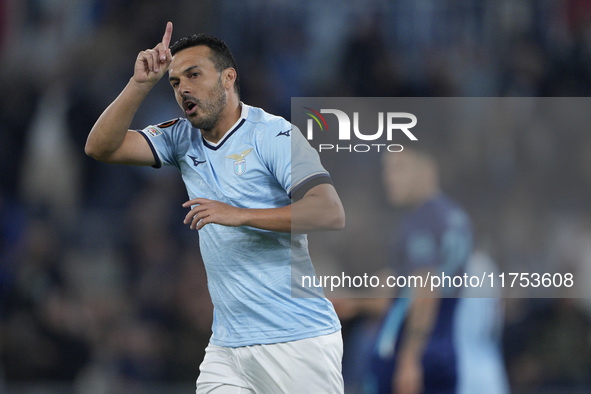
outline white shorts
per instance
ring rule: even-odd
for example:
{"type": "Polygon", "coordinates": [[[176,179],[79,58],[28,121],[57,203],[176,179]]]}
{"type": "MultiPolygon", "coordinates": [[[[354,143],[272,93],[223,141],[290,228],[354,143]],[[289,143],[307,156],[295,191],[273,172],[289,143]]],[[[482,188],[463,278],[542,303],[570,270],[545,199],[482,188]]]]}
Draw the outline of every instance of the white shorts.
{"type": "Polygon", "coordinates": [[[344,390],[342,367],[343,346],[341,332],[339,331],[332,334],[300,340],[275,344],[247,346],[238,348],[222,347],[210,344],[206,347],[206,354],[200,368],[200,374],[197,380],[197,394],[213,393],[218,394],[233,394],[242,393],[271,394],[289,393],[298,394],[307,393],[330,394],[342,394],[344,390]]]}

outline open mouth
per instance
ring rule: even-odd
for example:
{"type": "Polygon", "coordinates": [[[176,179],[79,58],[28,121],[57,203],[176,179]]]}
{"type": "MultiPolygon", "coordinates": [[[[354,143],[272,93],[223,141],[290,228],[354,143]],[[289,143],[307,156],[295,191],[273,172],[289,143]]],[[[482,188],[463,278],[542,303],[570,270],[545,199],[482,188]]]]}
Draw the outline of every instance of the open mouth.
{"type": "Polygon", "coordinates": [[[183,103],[183,109],[184,109],[186,114],[189,115],[190,115],[196,112],[196,108],[197,106],[195,102],[189,100],[185,100],[183,103]]]}

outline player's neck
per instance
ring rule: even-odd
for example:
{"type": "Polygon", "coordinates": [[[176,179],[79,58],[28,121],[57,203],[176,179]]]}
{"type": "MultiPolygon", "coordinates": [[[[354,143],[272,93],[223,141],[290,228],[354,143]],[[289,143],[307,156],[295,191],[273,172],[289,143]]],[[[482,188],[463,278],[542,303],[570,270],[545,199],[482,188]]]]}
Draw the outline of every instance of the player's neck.
{"type": "Polygon", "coordinates": [[[241,114],[241,105],[239,100],[235,97],[231,98],[228,98],[228,103],[222,111],[220,115],[220,119],[216,126],[210,130],[201,130],[203,137],[209,142],[214,144],[218,143],[229,130],[238,120],[241,114]]]}

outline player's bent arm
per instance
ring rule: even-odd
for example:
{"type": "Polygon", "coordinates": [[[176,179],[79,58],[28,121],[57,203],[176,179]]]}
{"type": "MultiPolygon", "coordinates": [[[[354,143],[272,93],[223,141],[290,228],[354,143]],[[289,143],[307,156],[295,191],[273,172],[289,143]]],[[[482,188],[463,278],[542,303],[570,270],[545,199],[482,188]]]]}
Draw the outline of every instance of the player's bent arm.
{"type": "Polygon", "coordinates": [[[153,48],[139,53],[136,59],[133,76],[120,94],[102,114],[93,127],[88,137],[85,149],[86,153],[97,160],[114,163],[146,165],[156,165],[156,159],[153,155],[147,141],[143,140],[143,136],[129,130],[133,118],[139,107],[151,89],[162,77],[167,71],[172,59],[169,47],[173,28],[172,23],[168,21],[162,41],[153,48]]]}
{"type": "Polygon", "coordinates": [[[227,226],[248,226],[271,231],[284,232],[307,232],[317,230],[338,230],[343,228],[345,223],[345,216],[343,207],[334,187],[330,184],[320,184],[310,189],[299,201],[283,207],[263,209],[249,209],[234,207],[221,202],[200,198],[187,201],[182,206],[186,208],[192,207],[185,217],[184,223],[189,224],[191,229],[199,230],[209,223],[214,223],[227,226]]]}
{"type": "Polygon", "coordinates": [[[154,156],[145,138],[137,132],[128,130],[134,115],[150,90],[150,85],[137,83],[132,78],[120,94],[103,113],[93,127],[87,139],[85,150],[86,154],[95,159],[100,161],[119,164],[152,165],[156,164],[154,156]]]}
{"type": "Polygon", "coordinates": [[[312,188],[299,200],[285,207],[268,209],[244,209],[244,225],[273,231],[303,233],[322,230],[340,230],[344,228],[345,222],[345,215],[343,207],[337,192],[331,184],[320,184],[312,188]]]}
{"type": "Polygon", "coordinates": [[[291,232],[306,232],[318,230],[340,230],[344,228],[345,224],[345,213],[340,199],[333,185],[328,183],[324,183],[313,187],[305,194],[303,198],[291,204],[291,232]]]}

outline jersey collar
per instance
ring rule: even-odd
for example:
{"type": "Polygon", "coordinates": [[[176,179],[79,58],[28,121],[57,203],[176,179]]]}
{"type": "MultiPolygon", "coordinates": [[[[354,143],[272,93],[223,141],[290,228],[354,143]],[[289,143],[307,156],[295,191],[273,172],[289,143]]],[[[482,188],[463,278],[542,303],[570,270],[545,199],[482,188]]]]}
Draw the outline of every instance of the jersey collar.
{"type": "Polygon", "coordinates": [[[230,136],[240,128],[245,122],[249,112],[250,107],[242,102],[240,102],[241,108],[241,113],[239,118],[236,122],[222,137],[217,143],[213,143],[208,141],[202,136],[202,140],[205,147],[214,150],[218,150],[230,136]]]}

